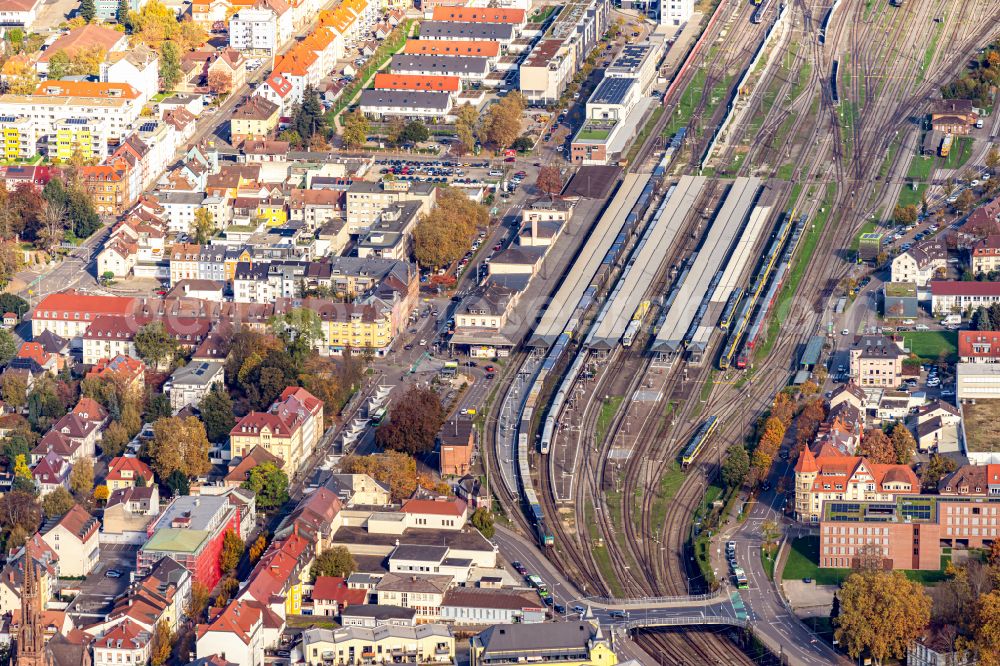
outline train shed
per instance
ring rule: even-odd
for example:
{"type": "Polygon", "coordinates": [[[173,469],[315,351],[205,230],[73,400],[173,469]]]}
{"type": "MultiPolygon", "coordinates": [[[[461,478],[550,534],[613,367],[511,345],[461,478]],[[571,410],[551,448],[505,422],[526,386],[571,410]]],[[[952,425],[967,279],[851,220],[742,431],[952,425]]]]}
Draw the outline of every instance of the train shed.
{"type": "Polygon", "coordinates": [[[706,177],[683,176],[657,210],[646,234],[630,260],[607,307],[587,344],[590,349],[597,351],[611,349],[621,340],[659,270],[662,262],[667,258],[669,249],[673,247],[688,214],[701,195],[706,181],[706,177]]]}
{"type": "Polygon", "coordinates": [[[687,278],[680,287],[675,298],[664,319],[652,347],[658,363],[672,364],[685,348],[688,341],[695,343],[692,351],[695,361],[700,363],[701,357],[706,350],[711,331],[719,317],[724,302],[714,314],[715,321],[705,317],[710,302],[708,298],[721,279],[719,267],[723,265],[760,191],[762,181],[758,178],[738,178],[731,187],[692,264],[687,278]]]}
{"type": "Polygon", "coordinates": [[[592,231],[585,244],[554,295],[543,312],[541,319],[529,339],[529,347],[548,347],[563,333],[574,311],[584,296],[604,258],[620,232],[629,213],[638,200],[650,176],[639,174],[628,174],[592,231]]]}

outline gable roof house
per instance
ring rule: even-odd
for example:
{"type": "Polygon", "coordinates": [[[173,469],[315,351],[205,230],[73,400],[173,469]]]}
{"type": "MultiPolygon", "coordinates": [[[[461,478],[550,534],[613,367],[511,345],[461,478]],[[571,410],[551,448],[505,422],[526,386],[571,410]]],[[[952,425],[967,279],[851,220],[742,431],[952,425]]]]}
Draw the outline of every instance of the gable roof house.
{"type": "Polygon", "coordinates": [[[99,558],[99,537],[100,521],[76,503],[71,510],[63,516],[46,521],[40,531],[43,540],[59,555],[60,565],[60,575],[72,577],[88,575],[95,567],[99,558]]]}

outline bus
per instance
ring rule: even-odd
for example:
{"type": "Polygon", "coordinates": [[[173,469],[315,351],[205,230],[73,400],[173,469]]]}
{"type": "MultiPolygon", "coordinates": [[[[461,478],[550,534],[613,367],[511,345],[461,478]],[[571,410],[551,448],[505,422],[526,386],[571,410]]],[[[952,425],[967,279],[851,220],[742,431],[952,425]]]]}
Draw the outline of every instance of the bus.
{"type": "Polygon", "coordinates": [[[383,407],[378,409],[372,414],[371,419],[371,424],[375,427],[379,427],[383,422],[386,416],[387,412],[386,408],[383,407]]]}
{"type": "Polygon", "coordinates": [[[748,580],[746,575],[743,569],[737,566],[734,570],[734,577],[736,581],[738,589],[748,589],[748,580]]]}

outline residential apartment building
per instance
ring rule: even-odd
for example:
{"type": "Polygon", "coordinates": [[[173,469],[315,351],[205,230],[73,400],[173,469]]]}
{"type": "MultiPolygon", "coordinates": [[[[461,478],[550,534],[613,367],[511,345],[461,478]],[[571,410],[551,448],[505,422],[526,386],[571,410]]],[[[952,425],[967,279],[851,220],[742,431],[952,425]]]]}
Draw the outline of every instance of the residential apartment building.
{"type": "Polygon", "coordinates": [[[960,330],[958,334],[958,355],[960,363],[1000,363],[1000,331],[982,331],[960,330]]]}
{"type": "Polygon", "coordinates": [[[53,293],[43,297],[31,314],[32,337],[37,338],[45,331],[49,331],[67,340],[79,339],[98,316],[107,315],[127,315],[132,312],[133,300],[129,298],[93,295],[71,290],[53,293]]]}
{"type": "Polygon", "coordinates": [[[1000,302],[1000,282],[978,281],[949,281],[935,280],[930,283],[931,291],[931,306],[932,314],[939,315],[961,314],[965,315],[970,313],[982,306],[988,307],[993,304],[1000,302]]]}
{"type": "Polygon", "coordinates": [[[264,622],[266,613],[272,613],[267,607],[257,603],[234,600],[229,603],[222,612],[217,615],[207,624],[198,624],[196,630],[196,654],[199,659],[206,659],[214,655],[220,656],[224,661],[247,666],[263,666],[265,662],[264,656],[265,644],[264,636],[265,632],[264,622]]]}
{"type": "Polygon", "coordinates": [[[175,414],[188,405],[198,406],[214,387],[224,388],[224,363],[218,362],[192,361],[187,365],[174,371],[170,378],[163,388],[163,392],[169,395],[172,410],[175,414]]]}
{"type": "Polygon", "coordinates": [[[245,102],[234,110],[230,120],[230,124],[232,143],[237,146],[250,139],[263,139],[268,137],[277,125],[280,114],[280,109],[279,105],[259,95],[251,97],[245,102]]]}
{"type": "Polygon", "coordinates": [[[118,666],[122,664],[145,664],[149,662],[153,633],[128,618],[126,619],[95,639],[91,645],[93,653],[93,666],[118,666]]]}
{"type": "Polygon", "coordinates": [[[946,246],[943,241],[933,239],[921,243],[898,255],[892,260],[891,269],[891,281],[914,283],[919,287],[926,287],[930,281],[942,275],[946,271],[948,255],[946,246]]]}
{"type": "Polygon", "coordinates": [[[253,411],[238,421],[230,433],[231,458],[247,456],[255,447],[260,446],[268,452],[284,461],[284,471],[291,477],[296,474],[302,462],[311,455],[324,430],[323,415],[324,404],[301,387],[288,387],[266,413],[253,411]]]}
{"type": "Polygon", "coordinates": [[[407,181],[388,181],[376,183],[364,181],[353,181],[348,189],[346,196],[346,216],[349,233],[353,235],[360,234],[368,230],[381,216],[384,210],[394,204],[406,201],[417,201],[421,204],[419,214],[429,213],[436,202],[437,188],[428,183],[418,183],[407,181]]]}
{"type": "Polygon", "coordinates": [[[834,447],[821,447],[818,457],[807,445],[799,455],[795,468],[795,510],[798,521],[814,523],[820,520],[825,505],[831,502],[848,501],[891,501],[894,496],[919,492],[920,484],[911,468],[907,465],[874,464],[862,457],[843,454],[834,447]]]}
{"type": "Polygon", "coordinates": [[[71,510],[62,516],[50,519],[40,528],[41,539],[59,556],[61,577],[80,577],[87,576],[97,564],[100,555],[99,546],[100,521],[76,503],[71,510]]]}
{"type": "Polygon", "coordinates": [[[276,54],[281,46],[289,40],[293,33],[291,12],[282,0],[272,0],[271,6],[243,7],[229,19],[229,33],[230,47],[237,50],[254,54],[271,56],[276,54]],[[284,5],[285,11],[277,12],[275,5],[284,5]]]}
{"type": "Polygon", "coordinates": [[[408,119],[418,119],[444,121],[450,119],[453,98],[450,93],[400,90],[388,90],[369,89],[363,90],[359,102],[359,107],[362,113],[373,118],[380,119],[386,116],[397,116],[408,119]]]}
{"type": "Polygon", "coordinates": [[[990,235],[977,243],[973,248],[971,254],[971,267],[974,274],[988,274],[992,272],[1000,271],[1000,235],[990,235]]]}
{"type": "Polygon", "coordinates": [[[902,381],[902,362],[907,356],[900,342],[885,336],[866,335],[857,339],[849,351],[850,359],[850,376],[855,383],[862,387],[898,388],[902,381]]]}

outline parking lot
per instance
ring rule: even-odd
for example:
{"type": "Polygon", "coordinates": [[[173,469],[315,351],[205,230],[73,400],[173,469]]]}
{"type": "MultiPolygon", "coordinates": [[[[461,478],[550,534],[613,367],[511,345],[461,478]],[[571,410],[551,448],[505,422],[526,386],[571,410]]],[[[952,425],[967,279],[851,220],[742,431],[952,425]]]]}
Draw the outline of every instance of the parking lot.
{"type": "Polygon", "coordinates": [[[61,587],[68,591],[74,589],[80,591],[67,609],[70,614],[91,619],[105,615],[111,608],[115,598],[121,595],[129,587],[130,575],[135,569],[137,546],[126,544],[102,544],[100,548],[101,553],[97,566],[84,581],[65,581],[61,587]],[[117,571],[119,576],[108,575],[108,571],[117,571]]]}

